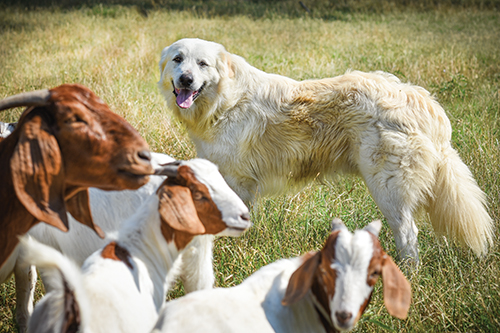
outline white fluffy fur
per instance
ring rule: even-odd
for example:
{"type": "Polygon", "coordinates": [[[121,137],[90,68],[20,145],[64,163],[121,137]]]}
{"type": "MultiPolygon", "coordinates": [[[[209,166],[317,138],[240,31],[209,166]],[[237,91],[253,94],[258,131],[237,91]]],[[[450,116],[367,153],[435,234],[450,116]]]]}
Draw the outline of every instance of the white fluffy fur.
{"type": "Polygon", "coordinates": [[[228,183],[245,201],[251,202],[257,194],[266,195],[280,193],[292,187],[300,187],[316,178],[331,177],[339,172],[361,175],[378,206],[391,226],[400,255],[418,261],[417,229],[412,216],[421,206],[428,210],[434,230],[438,233],[453,237],[466,244],[478,255],[485,254],[493,238],[492,220],[487,212],[485,195],[478,187],[469,170],[451,146],[451,126],[444,110],[426,90],[420,87],[403,83],[393,75],[381,72],[369,73],[353,71],[337,77],[299,82],[289,78],[263,72],[251,66],[242,58],[226,51],[222,45],[197,39],[182,39],[165,48],[161,54],[159,88],[172,112],[186,127],[200,157],[206,158],[217,164],[228,183]],[[180,89],[179,77],[187,72],[193,77],[193,84],[185,89],[197,90],[204,87],[190,108],[182,108],[177,105],[173,84],[180,89]]]}

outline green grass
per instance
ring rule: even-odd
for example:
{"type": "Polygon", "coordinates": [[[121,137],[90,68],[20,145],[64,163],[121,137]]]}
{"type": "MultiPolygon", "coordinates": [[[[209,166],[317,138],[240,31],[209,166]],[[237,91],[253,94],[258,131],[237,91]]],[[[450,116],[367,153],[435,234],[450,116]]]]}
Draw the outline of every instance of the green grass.
{"type": "MultiPolygon", "coordinates": [[[[222,43],[231,52],[243,56],[253,65],[265,71],[285,75],[299,80],[339,75],[350,69],[387,71],[430,90],[445,107],[453,127],[453,144],[486,193],[498,235],[500,188],[500,17],[498,1],[371,1],[351,2],[304,1],[312,11],[309,15],[294,1],[277,1],[270,5],[263,1],[108,1],[103,5],[90,1],[87,6],[75,5],[73,1],[32,1],[12,1],[12,6],[0,5],[0,97],[26,91],[77,82],[88,86],[140,131],[154,151],[164,152],[181,159],[192,158],[197,154],[182,125],[172,119],[156,86],[159,77],[158,64],[161,49],[182,37],[197,37],[222,43]]],[[[419,271],[408,272],[413,291],[413,302],[408,320],[401,321],[390,317],[384,307],[379,283],[376,288],[372,302],[356,329],[360,332],[377,332],[386,329],[404,332],[493,332],[500,327],[500,250],[497,241],[486,258],[478,259],[468,250],[434,235],[426,217],[422,216],[418,221],[422,264],[419,271]]],[[[330,184],[312,184],[296,194],[258,200],[252,211],[253,228],[241,238],[219,238],[214,245],[218,287],[236,285],[257,269],[280,258],[296,256],[319,248],[325,240],[331,218],[340,216],[351,230],[365,225],[373,219],[382,218],[385,223],[380,238],[385,249],[394,256],[395,248],[392,234],[361,180],[347,177],[330,184]]],[[[14,315],[15,311],[14,284],[13,280],[0,286],[0,332],[15,332],[14,315]]],[[[15,121],[22,109],[0,113],[0,121],[15,121]]],[[[182,286],[177,286],[168,297],[177,297],[182,294],[182,286]]]]}

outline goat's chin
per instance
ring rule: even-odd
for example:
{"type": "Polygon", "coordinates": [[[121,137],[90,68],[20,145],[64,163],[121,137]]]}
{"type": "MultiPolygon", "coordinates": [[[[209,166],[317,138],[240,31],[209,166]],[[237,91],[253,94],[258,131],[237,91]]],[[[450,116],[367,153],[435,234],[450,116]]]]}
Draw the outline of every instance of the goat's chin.
{"type": "Polygon", "coordinates": [[[342,325],[334,321],[333,322],[335,327],[338,331],[342,332],[346,332],[350,331],[354,328],[355,324],[355,323],[352,324],[348,323],[344,325],[342,325]]]}
{"type": "Polygon", "coordinates": [[[108,191],[134,190],[136,190],[149,182],[149,175],[138,175],[133,173],[121,171],[114,177],[114,181],[105,183],[102,185],[92,185],[92,187],[95,187],[101,190],[108,191]]]}
{"type": "Polygon", "coordinates": [[[215,235],[218,236],[223,236],[238,237],[242,235],[246,230],[247,229],[231,228],[226,228],[226,229],[215,235]]]}
{"type": "Polygon", "coordinates": [[[123,188],[126,189],[132,189],[134,190],[139,188],[146,184],[149,180],[149,176],[147,175],[139,175],[131,173],[120,173],[120,177],[123,181],[123,188]]]}

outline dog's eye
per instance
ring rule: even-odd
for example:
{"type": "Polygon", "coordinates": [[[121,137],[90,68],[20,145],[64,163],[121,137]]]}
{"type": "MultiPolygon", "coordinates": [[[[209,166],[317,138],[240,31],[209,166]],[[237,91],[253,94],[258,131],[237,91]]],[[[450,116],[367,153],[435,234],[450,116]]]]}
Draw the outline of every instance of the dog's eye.
{"type": "Polygon", "coordinates": [[[208,65],[205,61],[201,61],[197,64],[201,67],[207,67],[208,65]]]}
{"type": "Polygon", "coordinates": [[[173,58],[173,61],[177,63],[178,63],[182,62],[182,58],[181,56],[177,56],[173,58]]]}

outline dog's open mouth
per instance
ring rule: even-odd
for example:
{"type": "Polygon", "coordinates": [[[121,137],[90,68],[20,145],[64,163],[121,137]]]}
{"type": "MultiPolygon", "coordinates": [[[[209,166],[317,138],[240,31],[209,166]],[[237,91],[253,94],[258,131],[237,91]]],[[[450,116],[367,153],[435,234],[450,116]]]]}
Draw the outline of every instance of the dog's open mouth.
{"type": "Polygon", "coordinates": [[[176,97],[176,102],[179,107],[185,109],[189,108],[200,94],[205,86],[205,83],[196,91],[181,88],[181,89],[176,88],[172,80],[172,85],[174,88],[173,92],[176,97]]]}

